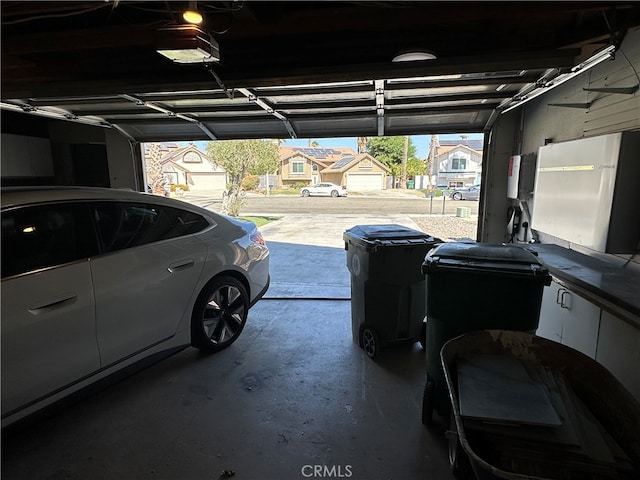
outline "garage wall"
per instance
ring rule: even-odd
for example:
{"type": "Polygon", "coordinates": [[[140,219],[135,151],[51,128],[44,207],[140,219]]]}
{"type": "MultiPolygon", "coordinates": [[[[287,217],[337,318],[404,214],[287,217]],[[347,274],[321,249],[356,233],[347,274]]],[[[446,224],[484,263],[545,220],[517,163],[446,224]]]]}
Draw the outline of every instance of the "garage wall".
{"type": "Polygon", "coordinates": [[[113,188],[127,188],[138,189],[138,183],[136,179],[135,154],[129,140],[118,133],[109,129],[69,122],[53,121],[49,127],[50,136],[56,167],[56,177],[60,184],[65,185],[76,183],[73,172],[72,145],[79,144],[103,145],[108,168],[109,186],[113,188]]]}
{"type": "Polygon", "coordinates": [[[523,126],[522,153],[536,152],[539,147],[545,145],[545,139],[558,142],[622,131],[640,129],[640,90],[631,95],[585,91],[584,89],[603,87],[631,87],[640,83],[640,29],[628,33],[613,60],[606,60],[593,68],[532,101],[523,106],[523,126]],[[589,108],[575,108],[552,106],[548,104],[589,103],[589,108]]]}
{"type": "MultiPolygon", "coordinates": [[[[2,111],[2,180],[4,185],[33,185],[42,184],[71,185],[78,184],[78,162],[96,162],[96,169],[104,173],[104,184],[113,188],[131,188],[137,190],[142,183],[134,144],[114,130],[66,121],[47,119],[33,115],[2,111]],[[78,158],[78,152],[95,152],[87,158],[78,158]]],[[[85,179],[87,171],[92,171],[92,166],[83,163],[85,179]]]]}
{"type": "Polygon", "coordinates": [[[128,140],[116,131],[112,129],[106,129],[104,130],[109,167],[110,179],[112,188],[131,188],[138,191],[145,191],[144,184],[143,175],[141,166],[142,162],[139,144],[128,140]]]}
{"type": "Polygon", "coordinates": [[[506,231],[507,209],[516,202],[506,198],[506,182],[510,155],[516,154],[537,156],[538,149],[549,142],[558,142],[622,131],[640,130],[640,91],[628,95],[585,91],[584,88],[611,87],[630,87],[638,84],[640,79],[640,28],[627,33],[614,59],[605,61],[589,70],[518,108],[500,116],[491,129],[490,138],[484,161],[483,182],[486,198],[481,208],[479,223],[480,241],[501,242],[508,240],[506,231]],[[590,103],[589,108],[576,108],[551,106],[558,103],[590,103]]]}
{"type": "Polygon", "coordinates": [[[519,141],[520,123],[518,116],[514,115],[503,115],[498,118],[490,135],[485,135],[485,143],[482,176],[482,195],[479,206],[478,233],[478,241],[493,243],[502,243],[507,241],[507,215],[508,209],[512,202],[507,199],[507,180],[509,159],[519,141]]]}
{"type": "Polygon", "coordinates": [[[1,139],[1,169],[3,177],[15,179],[25,177],[40,177],[53,178],[54,173],[50,142],[45,138],[8,134],[3,133],[1,139]]]}

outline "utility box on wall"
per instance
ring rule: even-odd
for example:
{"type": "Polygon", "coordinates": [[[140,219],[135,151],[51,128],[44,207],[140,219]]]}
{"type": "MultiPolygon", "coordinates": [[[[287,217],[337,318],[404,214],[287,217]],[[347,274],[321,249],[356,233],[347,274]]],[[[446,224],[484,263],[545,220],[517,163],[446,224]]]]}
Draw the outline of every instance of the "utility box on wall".
{"type": "Polygon", "coordinates": [[[622,132],[548,145],[539,148],[532,218],[532,229],[603,253],[631,254],[638,251],[640,236],[640,213],[637,190],[640,182],[640,132],[622,132]]]}
{"type": "Polygon", "coordinates": [[[536,156],[533,152],[528,154],[511,156],[509,162],[507,193],[508,198],[520,200],[528,200],[533,196],[536,170],[536,156]]]}

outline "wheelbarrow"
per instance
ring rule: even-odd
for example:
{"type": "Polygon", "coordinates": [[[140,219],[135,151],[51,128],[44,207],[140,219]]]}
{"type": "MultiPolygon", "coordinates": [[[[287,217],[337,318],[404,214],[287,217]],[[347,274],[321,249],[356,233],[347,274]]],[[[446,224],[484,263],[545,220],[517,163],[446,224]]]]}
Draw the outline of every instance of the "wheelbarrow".
{"type": "Polygon", "coordinates": [[[450,429],[447,433],[449,444],[449,460],[453,472],[464,477],[473,472],[478,479],[628,480],[640,478],[640,404],[608,370],[591,358],[569,347],[528,333],[508,330],[484,330],[467,333],[446,342],[441,351],[441,359],[451,404],[450,429]]]}

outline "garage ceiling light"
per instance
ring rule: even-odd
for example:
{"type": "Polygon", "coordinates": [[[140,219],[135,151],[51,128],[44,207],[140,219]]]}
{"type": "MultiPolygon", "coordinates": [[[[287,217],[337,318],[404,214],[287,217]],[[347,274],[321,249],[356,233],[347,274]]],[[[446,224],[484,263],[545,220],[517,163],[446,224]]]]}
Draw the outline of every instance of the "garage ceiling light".
{"type": "Polygon", "coordinates": [[[414,51],[400,54],[394,57],[392,61],[395,62],[415,61],[432,60],[438,58],[433,54],[429,52],[423,51],[414,51]]]}
{"type": "Polygon", "coordinates": [[[191,24],[201,24],[203,20],[202,15],[198,12],[197,7],[197,0],[190,0],[189,3],[188,9],[183,12],[182,16],[185,21],[191,24]]]}
{"type": "Polygon", "coordinates": [[[207,33],[200,29],[195,25],[182,25],[161,29],[156,32],[156,48],[157,52],[175,62],[188,64],[208,62],[218,62],[220,59],[218,43],[207,33]]]}

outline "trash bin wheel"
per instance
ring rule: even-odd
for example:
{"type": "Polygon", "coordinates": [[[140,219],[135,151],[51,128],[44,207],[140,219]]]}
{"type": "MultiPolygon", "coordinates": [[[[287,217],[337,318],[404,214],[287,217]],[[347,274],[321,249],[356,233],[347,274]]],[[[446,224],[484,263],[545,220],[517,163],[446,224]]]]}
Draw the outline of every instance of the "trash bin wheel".
{"type": "Polygon", "coordinates": [[[377,357],[379,353],[380,349],[380,345],[379,336],[376,330],[370,327],[366,327],[362,330],[361,337],[361,343],[362,347],[365,351],[368,356],[373,359],[377,357]]]}
{"type": "Polygon", "coordinates": [[[423,395],[422,416],[422,421],[423,425],[431,425],[433,421],[434,399],[434,393],[435,385],[433,381],[427,379],[425,386],[423,395]]]}
{"type": "Polygon", "coordinates": [[[468,457],[459,441],[454,415],[451,414],[450,426],[449,430],[445,434],[448,440],[448,454],[450,467],[453,474],[458,478],[464,480],[472,478],[472,468],[468,457]]]}

